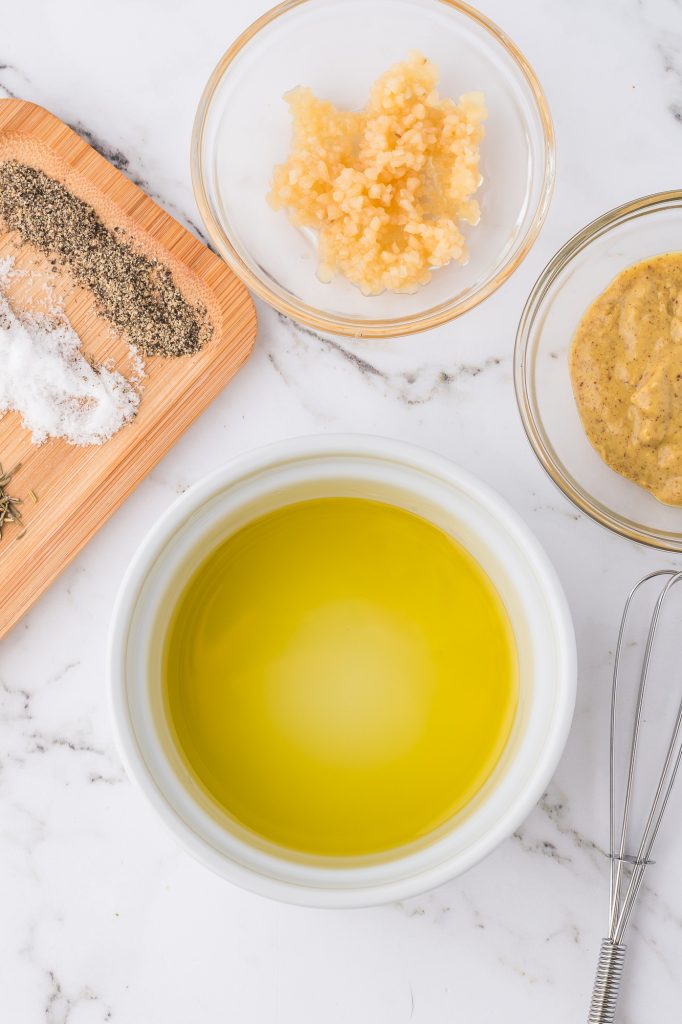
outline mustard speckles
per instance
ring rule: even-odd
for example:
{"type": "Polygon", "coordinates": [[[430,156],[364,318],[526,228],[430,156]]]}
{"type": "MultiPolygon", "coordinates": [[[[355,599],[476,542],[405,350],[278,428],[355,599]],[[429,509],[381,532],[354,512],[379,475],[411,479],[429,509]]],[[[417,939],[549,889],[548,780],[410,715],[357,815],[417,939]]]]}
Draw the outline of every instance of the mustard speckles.
{"type": "Polygon", "coordinates": [[[594,448],[612,469],[649,490],[663,503],[682,506],[682,253],[669,253],[637,263],[618,275],[585,313],[574,336],[570,357],[570,368],[575,398],[585,431],[594,448]]]}

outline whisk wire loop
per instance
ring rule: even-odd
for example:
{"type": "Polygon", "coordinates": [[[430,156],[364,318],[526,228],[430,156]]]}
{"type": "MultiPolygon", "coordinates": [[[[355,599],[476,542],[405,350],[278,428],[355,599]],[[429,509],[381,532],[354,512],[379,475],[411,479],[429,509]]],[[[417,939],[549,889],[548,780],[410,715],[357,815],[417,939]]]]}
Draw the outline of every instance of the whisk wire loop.
{"type": "Polygon", "coordinates": [[[626,602],[620,627],[614,660],[611,711],[610,752],[610,876],[609,937],[617,943],[622,939],[650,856],[680,763],[682,746],[678,752],[671,775],[666,785],[682,721],[682,700],[679,706],[663,767],[636,855],[632,857],[626,854],[632,799],[643,707],[652,653],[658,629],[662,607],[672,588],[682,580],[682,573],[671,570],[658,570],[643,577],[631,590],[626,602]],[[663,576],[669,576],[668,581],[657,598],[649,627],[639,680],[631,739],[619,845],[616,853],[616,733],[620,666],[625,634],[632,602],[641,587],[651,580],[663,576]],[[622,894],[623,882],[623,868],[628,862],[634,866],[624,898],[622,894]]]}
{"type": "Polygon", "coordinates": [[[682,570],[657,570],[643,577],[630,591],[625,604],[615,652],[611,700],[609,778],[609,846],[610,868],[609,919],[608,937],[603,940],[589,1014],[589,1024],[610,1024],[614,1021],[626,950],[623,940],[648,866],[652,863],[651,856],[682,760],[682,698],[678,705],[663,763],[636,852],[627,852],[636,768],[647,683],[662,610],[671,591],[682,579],[682,570]],[[618,835],[616,796],[616,741],[622,656],[629,617],[634,599],[642,586],[658,577],[668,577],[656,600],[647,633],[636,693],[620,829],[618,835]]]}

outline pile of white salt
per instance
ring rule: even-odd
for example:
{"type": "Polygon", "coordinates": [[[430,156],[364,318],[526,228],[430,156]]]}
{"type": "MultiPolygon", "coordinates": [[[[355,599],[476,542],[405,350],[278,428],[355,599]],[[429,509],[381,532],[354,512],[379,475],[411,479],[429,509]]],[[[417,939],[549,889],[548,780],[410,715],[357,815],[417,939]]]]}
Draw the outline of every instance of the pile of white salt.
{"type": "Polygon", "coordinates": [[[84,356],[78,336],[62,312],[56,310],[54,316],[14,312],[4,291],[12,272],[12,259],[0,260],[0,415],[13,410],[20,414],[24,427],[31,431],[33,443],[39,444],[49,438],[63,438],[73,445],[102,444],[135,416],[140,399],[139,393],[131,383],[117,371],[102,365],[92,365],[84,356]]]}

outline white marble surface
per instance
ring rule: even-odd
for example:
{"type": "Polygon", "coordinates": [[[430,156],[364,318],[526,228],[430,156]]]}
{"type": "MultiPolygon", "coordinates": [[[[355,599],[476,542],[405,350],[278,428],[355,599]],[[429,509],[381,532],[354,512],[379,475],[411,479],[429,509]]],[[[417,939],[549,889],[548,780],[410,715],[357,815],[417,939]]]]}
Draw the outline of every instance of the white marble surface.
{"type": "MultiPolygon", "coordinates": [[[[624,592],[644,570],[675,561],[610,535],[577,513],[542,474],[523,437],[512,392],[511,355],[516,322],[534,277],[561,242],[593,216],[629,198],[680,184],[682,168],[682,8],[678,0],[516,0],[485,0],[485,9],[526,52],[547,91],[558,133],[558,186],[547,225],[524,266],[485,305],[449,327],[396,343],[325,342],[260,307],[260,338],[251,362],[0,647],[0,1019],[12,1024],[185,1024],[228,1020],[254,1024],[378,1024],[549,1020],[562,1024],[584,1019],[606,908],[606,736],[610,653],[624,592]],[[178,849],[127,781],[113,747],[104,691],[104,645],[115,593],[127,562],[154,518],[189,484],[236,453],[285,435],[342,430],[378,432],[427,445],[480,475],[521,512],[550,553],[566,589],[575,619],[580,657],[579,697],[574,726],[564,758],[545,798],[513,839],[468,875],[418,900],[366,911],[318,912],[271,904],[215,878],[178,849]]],[[[38,101],[75,126],[180,219],[194,227],[198,219],[189,184],[188,145],[194,107],[210,69],[234,35],[267,6],[265,0],[123,0],[114,7],[77,0],[5,1],[0,26],[0,92],[38,101]]],[[[682,852],[682,830],[670,821],[635,922],[622,1022],[676,1018],[682,993],[682,893],[674,870],[682,852]]]]}

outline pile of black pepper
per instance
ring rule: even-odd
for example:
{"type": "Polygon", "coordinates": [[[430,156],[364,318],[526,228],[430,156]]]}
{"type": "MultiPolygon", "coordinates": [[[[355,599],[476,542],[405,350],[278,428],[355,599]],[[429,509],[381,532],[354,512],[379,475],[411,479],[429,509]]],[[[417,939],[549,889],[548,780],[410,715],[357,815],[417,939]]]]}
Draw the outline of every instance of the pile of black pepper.
{"type": "Polygon", "coordinates": [[[143,255],[134,249],[124,232],[106,227],[93,208],[60,183],[40,170],[10,159],[0,164],[0,216],[8,228],[18,232],[22,241],[53,257],[71,273],[77,282],[92,291],[102,315],[133,344],[147,355],[182,356],[195,353],[211,338],[212,326],[204,307],[191,305],[175,284],[171,271],[157,259],[143,255]]]}

